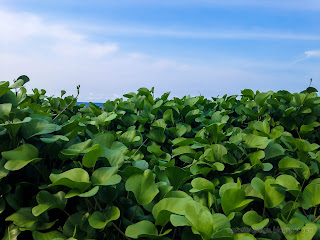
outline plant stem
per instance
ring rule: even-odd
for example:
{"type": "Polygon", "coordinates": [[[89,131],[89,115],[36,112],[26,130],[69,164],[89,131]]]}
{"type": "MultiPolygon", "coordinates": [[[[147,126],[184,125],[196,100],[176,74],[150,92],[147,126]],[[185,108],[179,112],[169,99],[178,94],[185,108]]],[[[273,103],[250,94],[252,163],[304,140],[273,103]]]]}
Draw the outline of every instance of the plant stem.
{"type": "Polygon", "coordinates": [[[69,218],[70,216],[70,214],[63,209],[61,209],[69,218]]]}
{"type": "Polygon", "coordinates": [[[138,205],[136,205],[135,209],[132,216],[130,221],[133,222],[134,217],[138,208],[138,205]]]}
{"type": "Polygon", "coordinates": [[[198,163],[200,160],[208,156],[209,153],[204,156],[193,162],[193,163],[186,166],[183,168],[187,169],[198,163]]]}
{"type": "MultiPolygon", "coordinates": [[[[118,227],[117,225],[116,227],[116,223],[115,225],[113,221],[112,224],[115,229],[116,228],[117,231],[122,235],[124,235],[122,236],[128,240],[132,240],[130,238],[125,235],[125,233],[123,233],[123,231],[119,228],[118,227]]],[[[95,197],[96,196],[93,197],[100,211],[101,209],[102,211],[102,209],[100,205],[95,197]]]]}
{"type": "Polygon", "coordinates": [[[124,238],[128,240],[132,240],[130,238],[125,235],[125,233],[122,233],[124,232],[120,229],[112,222],[113,227],[115,227],[118,232],[122,235],[123,235],[124,238]]]}
{"type": "Polygon", "coordinates": [[[40,174],[45,182],[46,180],[47,182],[47,179],[44,175],[39,169],[36,165],[37,164],[32,164],[35,168],[40,174]]]}
{"type": "Polygon", "coordinates": [[[97,200],[95,196],[93,197],[96,203],[96,204],[101,211],[102,209],[102,208],[97,200]]]}
{"type": "Polygon", "coordinates": [[[266,218],[265,217],[265,203],[263,209],[262,219],[266,218]]]}
{"type": "Polygon", "coordinates": [[[307,217],[308,216],[303,207],[302,206],[301,202],[298,200],[297,200],[299,204],[302,209],[305,216],[307,217]]]}
{"type": "MultiPolygon", "coordinates": [[[[302,207],[301,204],[298,199],[300,195],[300,194],[305,182],[305,180],[304,178],[300,191],[299,189],[299,193],[298,193],[296,198],[294,202],[295,203],[298,201],[301,207],[302,207]]],[[[291,208],[286,220],[288,221],[288,217],[289,217],[293,209],[293,205],[292,208],[291,208]]],[[[304,212],[305,212],[303,208],[302,208],[304,212]]],[[[306,213],[305,215],[307,216],[306,213]]]]}
{"type": "Polygon", "coordinates": [[[86,198],[85,199],[86,203],[91,206],[92,209],[96,209],[95,208],[91,202],[86,198]]]}
{"type": "Polygon", "coordinates": [[[172,240],[174,240],[177,228],[178,227],[176,227],[173,233],[173,235],[172,240]]]}
{"type": "Polygon", "coordinates": [[[314,210],[313,219],[315,218],[317,210],[318,205],[316,205],[314,210]]]}
{"type": "Polygon", "coordinates": [[[131,157],[130,155],[130,159],[129,157],[128,161],[132,159],[135,155],[146,142],[148,139],[149,138],[146,138],[134,153],[131,157]]]}
{"type": "Polygon", "coordinates": [[[320,219],[320,214],[313,222],[315,223],[316,222],[320,219]]]}
{"type": "Polygon", "coordinates": [[[65,110],[71,106],[72,103],[73,105],[74,100],[76,100],[77,99],[79,95],[79,90],[75,98],[73,98],[69,104],[61,111],[54,117],[52,121],[53,121],[59,117],[65,110]]]}

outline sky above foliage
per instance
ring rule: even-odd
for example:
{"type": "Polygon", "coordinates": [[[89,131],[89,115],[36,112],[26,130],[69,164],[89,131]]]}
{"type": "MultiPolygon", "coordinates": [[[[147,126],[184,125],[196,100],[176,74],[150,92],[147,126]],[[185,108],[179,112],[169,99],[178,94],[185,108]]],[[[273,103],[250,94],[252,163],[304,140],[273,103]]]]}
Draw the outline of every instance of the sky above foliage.
{"type": "Polygon", "coordinates": [[[283,0],[279,1],[261,0],[233,0],[227,1],[205,0],[163,1],[131,0],[103,1],[65,0],[0,0],[0,81],[11,81],[24,73],[30,77],[29,89],[36,88],[45,88],[49,95],[58,95],[63,88],[70,94],[76,93],[76,85],[81,84],[80,101],[103,102],[144,87],[150,88],[154,85],[156,97],[171,90],[171,96],[202,95],[208,97],[227,94],[240,94],[240,90],[247,88],[263,91],[284,89],[294,92],[301,91],[308,87],[310,78],[314,78],[312,85],[320,90],[320,0],[283,0]]]}

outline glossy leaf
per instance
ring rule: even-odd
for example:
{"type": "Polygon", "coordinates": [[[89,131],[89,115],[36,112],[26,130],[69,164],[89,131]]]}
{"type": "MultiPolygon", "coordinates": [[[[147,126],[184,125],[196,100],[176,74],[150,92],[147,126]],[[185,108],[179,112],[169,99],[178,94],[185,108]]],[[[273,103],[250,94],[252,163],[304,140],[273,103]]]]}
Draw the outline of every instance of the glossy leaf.
{"type": "Polygon", "coordinates": [[[39,153],[37,148],[30,144],[24,144],[11,151],[2,152],[2,155],[5,159],[9,160],[5,163],[4,167],[8,170],[14,171],[22,168],[28,164],[37,162],[41,160],[42,159],[37,157],[39,153]]]}
{"type": "Polygon", "coordinates": [[[142,205],[145,205],[151,202],[154,198],[159,192],[154,180],[153,173],[149,170],[145,170],[143,174],[136,174],[128,178],[125,186],[127,191],[131,191],[133,192],[138,203],[142,205]]]}

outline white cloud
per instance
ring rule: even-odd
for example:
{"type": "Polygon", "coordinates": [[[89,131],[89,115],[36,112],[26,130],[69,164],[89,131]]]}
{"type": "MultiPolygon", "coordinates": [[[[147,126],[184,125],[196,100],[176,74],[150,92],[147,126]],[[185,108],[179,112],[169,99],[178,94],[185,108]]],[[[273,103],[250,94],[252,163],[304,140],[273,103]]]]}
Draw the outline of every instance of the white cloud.
{"type": "Polygon", "coordinates": [[[294,61],[293,62],[294,64],[299,63],[305,61],[309,59],[316,58],[320,58],[320,50],[308,50],[310,51],[305,51],[303,56],[302,56],[298,58],[294,61]]]}
{"type": "Polygon", "coordinates": [[[316,57],[320,57],[320,50],[311,50],[309,51],[305,51],[304,53],[307,58],[316,57]]]}
{"type": "Polygon", "coordinates": [[[22,50],[26,51],[35,50],[42,50],[43,54],[53,53],[56,54],[77,55],[86,54],[91,57],[101,57],[117,51],[118,47],[116,43],[98,43],[88,40],[85,35],[75,32],[60,24],[50,23],[47,22],[43,19],[36,15],[28,13],[14,13],[6,11],[0,9],[0,28],[1,30],[0,35],[1,52],[17,52],[22,50]]]}

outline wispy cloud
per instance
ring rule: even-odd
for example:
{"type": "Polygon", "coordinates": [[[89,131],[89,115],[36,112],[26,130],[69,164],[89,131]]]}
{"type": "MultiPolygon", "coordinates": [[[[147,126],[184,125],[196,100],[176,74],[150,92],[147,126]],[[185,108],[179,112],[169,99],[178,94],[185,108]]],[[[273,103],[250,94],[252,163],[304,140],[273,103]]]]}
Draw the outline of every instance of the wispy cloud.
{"type": "Polygon", "coordinates": [[[320,50],[308,50],[310,51],[305,51],[303,56],[298,58],[293,62],[294,64],[297,63],[302,62],[309,59],[314,58],[320,58],[320,50]]]}
{"type": "Polygon", "coordinates": [[[320,10],[320,4],[318,0],[303,0],[305,1],[297,0],[283,0],[279,1],[261,0],[258,1],[254,0],[240,0],[242,1],[234,0],[225,1],[213,0],[187,0],[187,2],[195,4],[206,4],[206,6],[242,6],[246,7],[250,6],[255,7],[259,7],[275,9],[299,10],[320,10]]]}
{"type": "Polygon", "coordinates": [[[309,51],[305,51],[304,53],[307,58],[316,57],[320,57],[320,50],[311,50],[309,51]]]}
{"type": "Polygon", "coordinates": [[[221,40],[225,39],[228,40],[290,40],[313,41],[320,41],[320,34],[316,34],[299,32],[292,32],[284,30],[261,29],[255,30],[242,30],[236,29],[232,30],[210,29],[196,30],[198,29],[183,30],[170,27],[166,28],[159,28],[144,26],[129,26],[113,25],[104,25],[103,27],[95,26],[90,26],[86,25],[84,30],[95,32],[98,32],[107,36],[125,36],[143,38],[162,37],[169,38],[188,39],[221,40]]]}
{"type": "MultiPolygon", "coordinates": [[[[231,7],[246,8],[251,7],[255,8],[272,9],[286,10],[301,11],[320,11],[320,2],[317,0],[283,0],[279,1],[261,0],[230,0],[226,1],[216,0],[185,0],[181,1],[163,0],[156,0],[152,1],[148,0],[134,0],[136,1],[128,0],[119,0],[117,1],[108,1],[107,5],[108,4],[112,6],[117,5],[117,6],[132,5],[137,6],[137,5],[145,7],[151,6],[155,6],[175,7],[184,8],[191,7],[195,8],[200,7],[213,8],[220,7],[231,7]]],[[[94,0],[90,2],[96,2],[101,3],[101,1],[94,1],[94,0]]]]}

